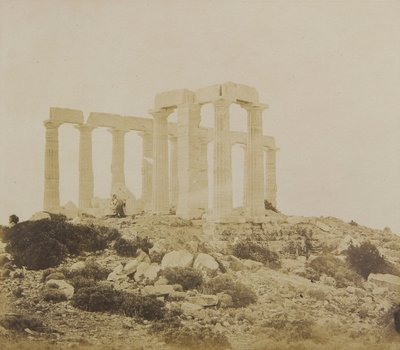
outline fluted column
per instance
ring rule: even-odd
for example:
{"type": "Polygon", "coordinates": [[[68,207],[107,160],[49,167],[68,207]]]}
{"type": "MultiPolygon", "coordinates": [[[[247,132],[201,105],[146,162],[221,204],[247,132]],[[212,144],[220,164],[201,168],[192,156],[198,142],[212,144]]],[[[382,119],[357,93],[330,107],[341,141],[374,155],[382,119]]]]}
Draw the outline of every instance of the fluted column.
{"type": "Polygon", "coordinates": [[[247,189],[246,191],[247,185],[247,146],[246,144],[242,144],[241,147],[243,149],[244,153],[244,157],[243,176],[243,207],[246,211],[247,206],[248,208],[247,199],[247,189]]]}
{"type": "Polygon", "coordinates": [[[224,99],[219,99],[213,102],[215,111],[214,124],[214,162],[213,177],[214,181],[213,202],[213,208],[212,221],[221,223],[225,222],[229,222],[232,214],[233,205],[232,200],[232,174],[231,145],[230,136],[229,113],[229,108],[231,101],[224,99]]]}
{"type": "Polygon", "coordinates": [[[117,129],[109,129],[112,135],[112,162],[111,166],[112,180],[111,188],[113,189],[117,184],[121,184],[125,185],[124,157],[125,153],[125,138],[124,138],[126,131],[117,129]]]}
{"type": "Polygon", "coordinates": [[[91,205],[91,200],[94,194],[94,180],[92,158],[92,133],[93,127],[88,125],[79,125],[75,127],[80,131],[79,158],[79,208],[89,208],[91,205]]]}
{"type": "Polygon", "coordinates": [[[200,153],[199,156],[199,170],[197,178],[198,187],[199,195],[199,202],[200,208],[206,211],[208,207],[208,134],[203,136],[199,136],[200,153]]]}
{"type": "Polygon", "coordinates": [[[200,203],[200,194],[198,190],[197,179],[199,168],[199,160],[200,146],[198,140],[200,117],[200,107],[198,104],[188,103],[177,106],[178,128],[178,177],[179,187],[177,211],[177,215],[184,218],[189,219],[201,216],[200,203]]]}
{"type": "Polygon", "coordinates": [[[170,206],[175,207],[176,209],[178,198],[178,158],[177,141],[177,137],[175,136],[171,136],[169,137],[171,149],[170,170],[170,182],[169,186],[170,196],[170,206]]]}
{"type": "Polygon", "coordinates": [[[246,163],[245,165],[247,170],[246,177],[246,214],[249,219],[256,220],[265,216],[264,197],[264,180],[263,157],[264,159],[262,141],[262,112],[266,107],[265,105],[257,104],[253,104],[249,105],[242,105],[247,110],[248,114],[247,146],[246,149],[246,163]]]}
{"type": "Polygon", "coordinates": [[[152,177],[153,169],[153,137],[152,132],[148,131],[139,133],[142,138],[142,192],[141,201],[142,209],[146,211],[151,210],[152,206],[151,204],[152,200],[152,185],[153,181],[152,177]]]}
{"type": "Polygon", "coordinates": [[[45,140],[45,159],[44,176],[44,199],[43,206],[45,211],[57,210],[60,206],[59,187],[59,153],[58,130],[60,124],[54,122],[50,120],[43,122],[46,129],[45,140]]]}
{"type": "Polygon", "coordinates": [[[168,127],[167,118],[172,113],[173,109],[160,109],[150,111],[154,118],[153,121],[153,158],[154,162],[153,169],[153,182],[152,205],[152,209],[153,213],[164,214],[169,214],[169,178],[168,170],[169,166],[168,161],[168,127]]]}
{"type": "Polygon", "coordinates": [[[266,151],[265,158],[266,159],[265,166],[266,166],[265,170],[266,178],[265,185],[266,189],[265,194],[267,200],[276,208],[277,203],[276,198],[277,189],[276,178],[276,149],[265,148],[265,153],[266,151]]]}

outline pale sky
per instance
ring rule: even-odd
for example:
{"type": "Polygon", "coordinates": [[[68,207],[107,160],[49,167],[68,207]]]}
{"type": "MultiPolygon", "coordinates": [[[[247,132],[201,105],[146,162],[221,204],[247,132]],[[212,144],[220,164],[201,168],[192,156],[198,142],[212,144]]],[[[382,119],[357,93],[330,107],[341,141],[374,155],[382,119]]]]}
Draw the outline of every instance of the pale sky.
{"type": "MultiPolygon", "coordinates": [[[[185,88],[194,89],[229,81],[253,86],[259,91],[260,101],[270,106],[264,113],[264,134],[273,135],[280,150],[277,157],[278,207],[285,215],[334,216],[376,228],[390,227],[400,234],[400,1],[394,1],[167,1],[53,1],[22,1],[0,0],[0,116],[1,122],[0,223],[5,224],[9,215],[15,213],[22,219],[28,219],[32,213],[41,209],[43,199],[44,133],[43,120],[47,119],[52,106],[84,110],[85,117],[92,111],[148,117],[156,93],[168,90],[185,88]]],[[[61,126],[60,132],[61,202],[77,201],[78,185],[78,131],[71,126],[61,126]]],[[[99,129],[94,132],[95,192],[106,197],[109,192],[111,148],[111,134],[99,129]]],[[[140,195],[140,145],[138,137],[132,133],[126,139],[126,173],[128,185],[136,195],[140,195]]],[[[245,114],[235,110],[232,120],[233,128],[241,129],[246,125],[245,114]]],[[[234,171],[235,203],[240,203],[240,176],[234,171]]],[[[240,168],[241,154],[234,154],[234,166],[240,168]]],[[[204,116],[211,111],[205,106],[204,116]]]]}

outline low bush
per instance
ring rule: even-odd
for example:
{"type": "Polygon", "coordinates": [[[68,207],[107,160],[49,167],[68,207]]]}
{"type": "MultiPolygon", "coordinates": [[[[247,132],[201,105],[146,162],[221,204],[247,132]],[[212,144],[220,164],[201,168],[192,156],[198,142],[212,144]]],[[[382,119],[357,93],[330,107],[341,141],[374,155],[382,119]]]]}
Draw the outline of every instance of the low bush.
{"type": "Polygon", "coordinates": [[[0,325],[6,329],[13,330],[19,332],[23,332],[27,328],[33,331],[44,332],[46,328],[40,319],[29,315],[21,314],[11,314],[6,316],[0,320],[0,325]]]}
{"type": "Polygon", "coordinates": [[[233,307],[237,308],[241,307],[245,307],[252,303],[256,302],[257,298],[256,293],[242,283],[233,281],[230,277],[222,275],[214,278],[205,283],[203,287],[203,292],[207,294],[211,294],[226,293],[232,297],[233,307]]]}
{"type": "Polygon", "coordinates": [[[379,251],[375,245],[368,241],[365,241],[358,246],[350,245],[346,252],[346,257],[347,261],[354,270],[365,279],[367,279],[370,273],[386,273],[399,274],[399,272],[391,265],[385,259],[379,252],[379,251]]]}
{"type": "Polygon", "coordinates": [[[306,265],[307,270],[310,268],[316,273],[312,275],[312,280],[319,280],[322,274],[324,274],[335,279],[336,283],[336,286],[340,288],[350,286],[360,286],[362,283],[359,275],[354,272],[347,263],[346,263],[332,255],[328,254],[326,255],[320,256],[314,259],[306,265]]]}
{"type": "Polygon", "coordinates": [[[251,241],[250,239],[246,239],[238,242],[233,246],[232,253],[236,257],[244,259],[249,259],[260,262],[274,268],[280,267],[280,262],[279,255],[268,248],[264,243],[251,241]]]}
{"type": "Polygon", "coordinates": [[[112,286],[96,284],[88,287],[83,287],[77,290],[72,299],[72,305],[83,310],[95,312],[99,311],[123,314],[130,317],[135,317],[142,318],[146,320],[154,320],[163,319],[165,312],[164,303],[154,297],[137,295],[132,293],[114,290],[112,286]]]}
{"type": "Polygon", "coordinates": [[[136,238],[131,240],[123,238],[118,238],[114,244],[114,248],[119,256],[127,256],[132,257],[136,256],[138,250],[140,249],[149,255],[149,249],[153,248],[153,244],[148,237],[140,238],[142,237],[134,237],[136,238]]]}
{"type": "Polygon", "coordinates": [[[24,266],[30,269],[38,270],[56,266],[60,264],[67,255],[77,255],[85,251],[93,252],[104,249],[108,244],[116,235],[115,230],[84,225],[74,225],[66,221],[65,217],[53,215],[51,220],[46,219],[35,221],[25,221],[6,230],[4,239],[7,243],[6,250],[13,256],[15,264],[20,267],[24,266]]]}
{"type": "Polygon", "coordinates": [[[66,294],[61,291],[57,289],[49,289],[51,288],[44,290],[43,294],[43,298],[45,301],[49,301],[56,302],[66,301],[67,299],[66,294]]]}
{"type": "Polygon", "coordinates": [[[224,334],[216,332],[211,326],[201,326],[197,325],[193,327],[169,327],[163,330],[162,335],[163,338],[166,343],[171,345],[175,348],[190,349],[215,349],[213,350],[232,349],[231,345],[228,339],[224,334]]]}
{"type": "Polygon", "coordinates": [[[68,271],[66,268],[64,273],[76,290],[85,287],[89,287],[94,286],[97,282],[102,280],[106,280],[109,274],[112,270],[104,267],[99,264],[93,260],[88,260],[83,268],[78,270],[68,271]]]}
{"type": "Polygon", "coordinates": [[[195,289],[201,286],[203,282],[203,277],[200,271],[190,267],[172,267],[164,269],[160,274],[167,279],[170,284],[180,284],[185,291],[191,289],[195,289]]]}

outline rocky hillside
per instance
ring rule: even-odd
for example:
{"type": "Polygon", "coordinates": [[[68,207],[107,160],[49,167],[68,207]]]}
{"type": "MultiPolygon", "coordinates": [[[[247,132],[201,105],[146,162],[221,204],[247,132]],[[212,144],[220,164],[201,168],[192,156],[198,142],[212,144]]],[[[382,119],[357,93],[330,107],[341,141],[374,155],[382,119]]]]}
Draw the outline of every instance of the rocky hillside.
{"type": "MultiPolygon", "coordinates": [[[[396,330],[395,316],[400,300],[400,238],[388,230],[373,230],[353,222],[347,223],[332,217],[308,218],[287,216],[268,211],[268,224],[213,225],[197,221],[186,221],[172,216],[138,216],[121,219],[81,217],[60,225],[59,220],[41,215],[29,228],[33,231],[39,225],[42,231],[30,242],[21,223],[11,229],[19,233],[19,240],[3,229],[4,243],[0,248],[1,282],[0,336],[5,349],[79,348],[108,349],[172,349],[176,348],[223,349],[399,349],[400,335],[396,330]],[[94,249],[87,241],[81,241],[68,231],[69,238],[61,238],[57,230],[71,230],[82,235],[101,234],[94,249]],[[55,245],[47,254],[35,254],[36,244],[41,239],[46,241],[40,248],[44,253],[49,245],[55,245]],[[55,261],[53,268],[44,267],[51,257],[55,261]],[[63,253],[58,262],[54,254],[59,251],[63,253]],[[31,267],[22,261],[38,262],[31,267]]],[[[400,318],[397,327],[400,332],[400,318]]]]}

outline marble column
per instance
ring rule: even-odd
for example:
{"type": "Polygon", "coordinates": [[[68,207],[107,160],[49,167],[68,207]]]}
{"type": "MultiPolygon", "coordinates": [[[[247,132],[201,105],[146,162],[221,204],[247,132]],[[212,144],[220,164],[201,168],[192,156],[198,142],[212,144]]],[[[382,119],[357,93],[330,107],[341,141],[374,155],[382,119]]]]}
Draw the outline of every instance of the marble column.
{"type": "Polygon", "coordinates": [[[79,208],[91,208],[91,200],[94,194],[94,177],[93,173],[92,152],[92,133],[93,127],[88,125],[77,125],[76,127],[80,133],[79,156],[79,208]]]}
{"type": "Polygon", "coordinates": [[[231,101],[222,98],[213,102],[215,111],[214,124],[214,162],[213,177],[214,181],[213,202],[213,212],[211,220],[212,221],[219,223],[229,222],[232,216],[233,205],[232,200],[232,170],[231,147],[230,135],[229,114],[229,108],[231,101]]]}
{"type": "Polygon", "coordinates": [[[112,162],[111,166],[112,180],[111,187],[112,191],[116,184],[121,184],[125,185],[124,157],[125,153],[125,140],[124,136],[127,131],[113,128],[108,130],[112,133],[112,162]]]}
{"type": "Polygon", "coordinates": [[[208,207],[208,135],[204,135],[198,137],[200,147],[199,160],[199,171],[197,176],[197,180],[199,195],[199,206],[203,211],[207,211],[208,207]]]}
{"type": "Polygon", "coordinates": [[[241,144],[241,148],[243,149],[244,153],[243,175],[243,206],[242,204],[244,211],[248,207],[247,202],[247,190],[246,192],[247,184],[247,145],[245,144],[241,144]]]}
{"type": "Polygon", "coordinates": [[[148,211],[152,209],[152,185],[153,180],[152,176],[153,172],[153,136],[151,131],[145,131],[138,134],[142,137],[142,186],[141,205],[143,210],[148,211]]]}
{"type": "Polygon", "coordinates": [[[264,170],[263,161],[264,157],[263,153],[262,124],[262,112],[266,107],[265,105],[257,104],[251,104],[242,106],[247,110],[248,114],[247,142],[246,153],[246,162],[245,166],[247,171],[246,174],[246,214],[249,219],[254,220],[262,219],[265,215],[264,198],[264,170]]]}
{"type": "Polygon", "coordinates": [[[199,170],[199,162],[200,146],[198,140],[200,117],[200,107],[198,104],[188,103],[177,106],[177,118],[178,158],[178,177],[179,187],[177,211],[177,215],[186,219],[196,218],[201,216],[200,203],[200,194],[198,189],[197,178],[199,170]]]}
{"type": "Polygon", "coordinates": [[[175,208],[176,209],[178,198],[178,156],[177,141],[177,137],[175,136],[171,136],[169,137],[171,149],[170,157],[170,177],[169,181],[170,181],[169,188],[170,194],[169,192],[170,200],[170,206],[175,208]]]}
{"type": "Polygon", "coordinates": [[[276,198],[277,189],[276,178],[276,149],[265,148],[265,172],[266,176],[265,187],[265,199],[267,200],[276,208],[277,203],[276,198]]]}
{"type": "Polygon", "coordinates": [[[57,211],[60,207],[59,184],[59,153],[58,130],[60,124],[47,119],[44,124],[46,130],[45,139],[45,156],[44,179],[44,199],[43,206],[45,211],[57,211]]]}
{"type": "Polygon", "coordinates": [[[160,109],[149,111],[153,116],[153,161],[154,159],[153,168],[153,182],[152,205],[152,212],[158,214],[169,214],[169,176],[168,172],[169,168],[168,159],[168,125],[167,118],[173,111],[173,109],[160,109]]]}

